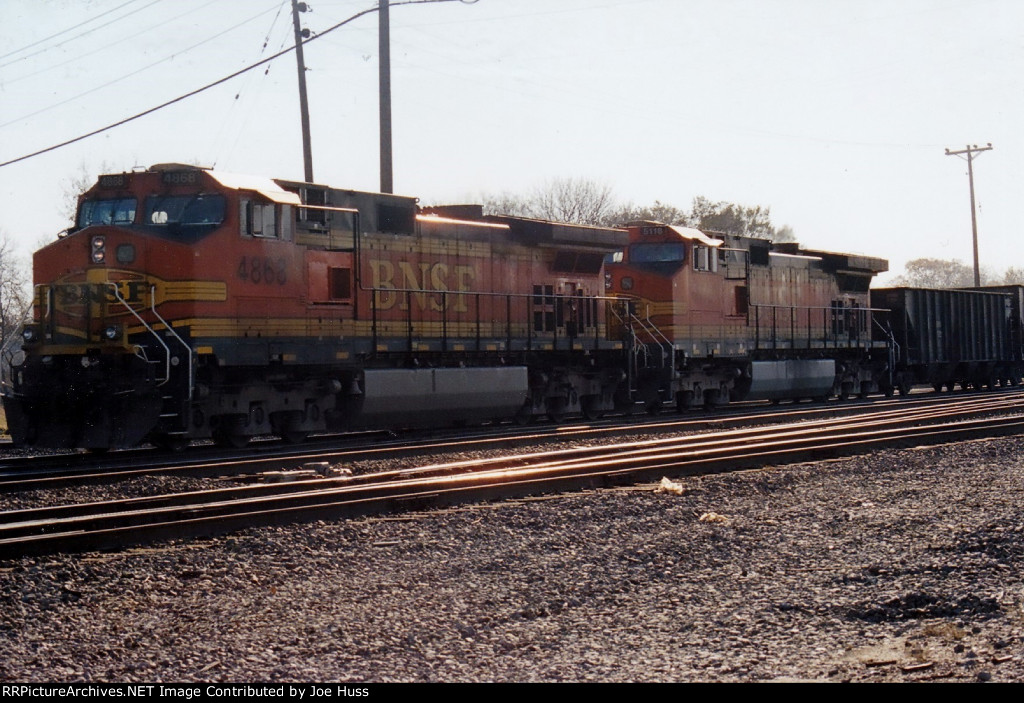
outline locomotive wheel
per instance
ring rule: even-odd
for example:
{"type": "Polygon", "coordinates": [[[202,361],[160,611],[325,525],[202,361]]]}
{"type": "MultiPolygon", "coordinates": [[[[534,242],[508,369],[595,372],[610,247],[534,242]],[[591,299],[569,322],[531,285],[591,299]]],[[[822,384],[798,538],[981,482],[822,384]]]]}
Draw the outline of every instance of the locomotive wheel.
{"type": "Polygon", "coordinates": [[[891,398],[895,395],[896,389],[893,385],[885,385],[882,390],[885,398],[891,398]]]}
{"type": "Polygon", "coordinates": [[[559,399],[553,398],[548,400],[548,407],[547,416],[549,420],[555,423],[560,423],[564,421],[566,415],[565,406],[566,408],[566,403],[564,399],[559,399]]]}
{"type": "Polygon", "coordinates": [[[719,389],[714,388],[712,389],[708,389],[704,391],[704,408],[710,410],[718,406],[721,402],[721,393],[719,389]]]}
{"type": "Polygon", "coordinates": [[[513,418],[516,425],[524,426],[528,424],[533,420],[532,403],[528,401],[526,401],[513,418]]]}
{"type": "Polygon", "coordinates": [[[662,402],[660,398],[656,398],[645,403],[645,409],[648,415],[657,415],[661,411],[662,407],[662,402]]]}
{"type": "Polygon", "coordinates": [[[603,416],[603,412],[598,409],[599,405],[599,397],[594,395],[580,397],[581,411],[583,417],[588,420],[595,420],[599,419],[603,416]]]}
{"type": "Polygon", "coordinates": [[[685,390],[678,393],[676,397],[676,410],[681,413],[692,409],[694,404],[694,399],[695,395],[693,390],[685,390]]]}
{"type": "Polygon", "coordinates": [[[910,381],[905,379],[903,379],[898,382],[898,388],[900,396],[903,397],[909,396],[912,389],[912,385],[910,381]]]}
{"type": "Polygon", "coordinates": [[[292,431],[287,431],[282,433],[281,436],[284,441],[289,444],[300,444],[306,441],[309,433],[305,431],[297,430],[292,431]]]}

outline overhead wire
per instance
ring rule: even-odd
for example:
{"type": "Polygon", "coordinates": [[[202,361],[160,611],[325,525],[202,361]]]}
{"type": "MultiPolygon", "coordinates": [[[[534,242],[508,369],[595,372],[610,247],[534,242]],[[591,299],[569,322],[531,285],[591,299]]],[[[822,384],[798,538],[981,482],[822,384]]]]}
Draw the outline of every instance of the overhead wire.
{"type": "MultiPolygon", "coordinates": [[[[33,152],[0,163],[0,168],[48,153],[111,130],[137,120],[211,89],[272,61],[295,50],[297,46],[293,45],[266,58],[194,90],[131,116],[81,135],[33,152]]],[[[377,6],[359,12],[340,22],[304,40],[300,44],[305,45],[366,15],[377,12],[377,6]]],[[[410,5],[449,2],[456,0],[402,0],[398,2],[390,2],[391,7],[410,5]]],[[[467,0],[458,0],[463,3],[467,0]]]]}
{"type": "MultiPolygon", "coordinates": [[[[241,100],[246,99],[253,84],[254,73],[249,73],[243,86],[235,93],[218,134],[215,144],[222,146],[225,142],[224,135],[236,114],[240,109],[241,100]]],[[[289,4],[291,0],[282,0],[268,30],[257,56],[258,59],[264,55],[269,45],[275,28],[285,6],[289,4]]],[[[237,145],[242,132],[242,127],[253,112],[251,108],[243,114],[241,122],[227,151],[229,155],[233,152],[237,145]]],[[[222,154],[217,151],[211,163],[211,168],[216,167],[222,154]]],[[[272,63],[268,63],[262,75],[265,82],[270,71],[272,63]]],[[[289,35],[286,31],[278,50],[283,49],[284,45],[288,40],[289,35]]]]}
{"type": "Polygon", "coordinates": [[[44,113],[48,111],[94,93],[99,90],[110,86],[137,75],[163,63],[173,60],[190,51],[220,38],[225,34],[238,28],[269,12],[265,11],[246,19],[239,23],[206,38],[184,49],[177,51],[154,62],[102,84],[30,113],[22,115],[0,124],[0,128],[6,127],[18,122],[44,113]]]}
{"type": "Polygon", "coordinates": [[[73,30],[95,21],[100,18],[140,0],[127,0],[127,2],[101,13],[93,15],[88,19],[50,35],[13,50],[5,54],[0,54],[0,60],[9,57],[73,30]]]}
{"type": "MultiPolygon", "coordinates": [[[[157,4],[161,0],[153,0],[152,2],[140,8],[135,9],[102,25],[90,29],[78,35],[73,36],[50,47],[47,47],[21,57],[12,61],[5,63],[0,63],[0,68],[15,64],[21,61],[49,50],[63,45],[111,25],[157,4]]],[[[11,56],[22,50],[16,50],[0,58],[11,56]]],[[[130,1],[114,9],[117,9],[135,1],[137,0],[128,0],[130,1]]],[[[85,24],[92,20],[88,20],[79,25],[85,24]]],[[[39,40],[41,41],[34,44],[36,44],[47,40],[39,40]]]]}
{"type": "Polygon", "coordinates": [[[79,63],[85,58],[109,50],[126,42],[135,41],[142,35],[156,29],[164,27],[167,23],[172,22],[214,4],[218,0],[211,0],[198,8],[190,8],[184,12],[173,16],[149,27],[135,31],[116,41],[106,43],[94,50],[76,55],[61,62],[13,78],[5,77],[3,83],[8,86],[29,78],[37,76],[73,63],[79,63]]]}

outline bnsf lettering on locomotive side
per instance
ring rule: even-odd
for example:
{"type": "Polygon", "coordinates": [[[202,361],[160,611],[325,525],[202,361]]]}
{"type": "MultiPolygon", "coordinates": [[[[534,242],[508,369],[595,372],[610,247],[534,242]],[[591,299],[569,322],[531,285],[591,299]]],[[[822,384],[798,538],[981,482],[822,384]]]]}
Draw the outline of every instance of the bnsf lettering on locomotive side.
{"type": "Polygon", "coordinates": [[[237,277],[241,280],[259,284],[259,283],[283,285],[287,282],[287,262],[282,256],[274,260],[262,257],[243,257],[240,260],[236,271],[237,277]]]}
{"type": "MultiPolygon", "coordinates": [[[[420,310],[440,311],[444,308],[440,295],[428,295],[430,291],[450,291],[461,293],[471,290],[476,275],[473,267],[466,265],[451,266],[440,262],[435,263],[421,262],[415,265],[406,261],[398,261],[398,267],[401,278],[400,286],[395,284],[395,264],[386,260],[370,260],[373,288],[378,289],[375,298],[375,306],[381,310],[392,309],[397,303],[400,310],[408,310],[410,297],[415,300],[420,310]],[[390,293],[386,290],[396,288],[414,289],[421,291],[407,294],[390,293]],[[453,281],[456,287],[450,286],[453,281]]],[[[455,312],[467,312],[468,308],[465,295],[456,295],[453,304],[449,301],[449,309],[455,312]]]]}

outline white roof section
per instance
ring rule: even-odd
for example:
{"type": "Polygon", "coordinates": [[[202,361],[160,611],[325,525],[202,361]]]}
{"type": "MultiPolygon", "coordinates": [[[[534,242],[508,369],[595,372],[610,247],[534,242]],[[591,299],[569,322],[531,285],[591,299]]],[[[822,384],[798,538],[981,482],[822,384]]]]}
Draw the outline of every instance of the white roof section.
{"type": "Polygon", "coordinates": [[[670,225],[666,227],[682,238],[693,240],[697,241],[705,246],[712,247],[720,247],[723,243],[721,240],[710,238],[702,232],[693,228],[670,225]]]}
{"type": "Polygon", "coordinates": [[[234,189],[254,191],[274,202],[279,203],[301,206],[301,200],[297,194],[283,189],[271,179],[267,177],[211,171],[206,172],[223,186],[234,189]]]}

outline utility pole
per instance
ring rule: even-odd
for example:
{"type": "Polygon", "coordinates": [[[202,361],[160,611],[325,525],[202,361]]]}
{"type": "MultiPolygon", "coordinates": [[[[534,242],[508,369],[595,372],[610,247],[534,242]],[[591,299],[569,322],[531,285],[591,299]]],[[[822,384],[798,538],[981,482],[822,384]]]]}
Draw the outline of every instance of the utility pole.
{"type": "Polygon", "coordinates": [[[309,36],[309,30],[300,29],[299,13],[307,10],[306,3],[292,0],[292,8],[298,75],[300,105],[303,148],[304,170],[304,180],[309,183],[313,183],[313,173],[309,115],[305,75],[306,71],[303,53],[303,39],[309,36]]]}
{"type": "Polygon", "coordinates": [[[964,150],[952,151],[948,148],[944,149],[946,155],[966,156],[968,167],[973,244],[974,282],[975,287],[980,287],[980,275],[977,226],[973,177],[973,154],[993,149],[991,142],[984,147],[979,147],[975,145],[968,145],[964,150]]]}
{"type": "Polygon", "coordinates": [[[380,193],[393,193],[391,92],[389,24],[389,0],[379,0],[379,84],[380,158],[380,193]]]}

